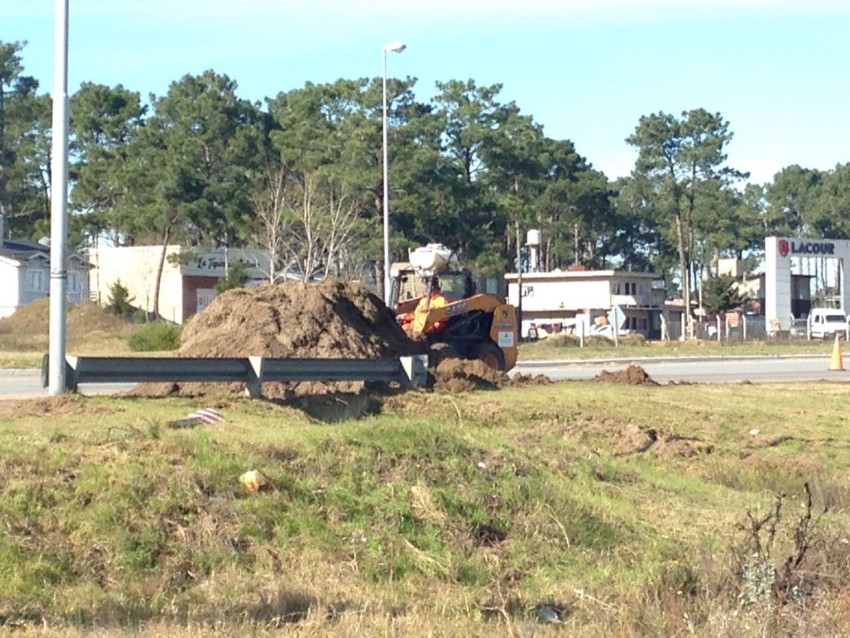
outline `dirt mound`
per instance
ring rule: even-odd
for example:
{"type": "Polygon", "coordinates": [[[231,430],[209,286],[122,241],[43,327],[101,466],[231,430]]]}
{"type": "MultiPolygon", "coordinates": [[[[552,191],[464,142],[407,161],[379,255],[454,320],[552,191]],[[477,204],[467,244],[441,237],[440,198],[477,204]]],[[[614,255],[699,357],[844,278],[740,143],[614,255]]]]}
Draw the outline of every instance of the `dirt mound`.
{"type": "Polygon", "coordinates": [[[652,380],[643,368],[639,365],[631,364],[627,368],[613,372],[604,370],[594,378],[595,381],[617,383],[631,385],[659,385],[656,381],[652,380]]]}
{"type": "Polygon", "coordinates": [[[375,358],[401,356],[422,352],[421,345],[409,339],[398,325],[392,312],[375,296],[359,283],[316,283],[290,282],[282,284],[266,284],[254,289],[235,289],[218,296],[205,311],[192,317],[183,330],[182,342],[178,352],[180,356],[247,356],[337,358],[375,358]]]}
{"type": "MultiPolygon", "coordinates": [[[[289,282],[281,284],[266,284],[253,289],[234,289],[219,296],[202,312],[192,317],[184,328],[177,357],[234,357],[261,356],[277,358],[329,358],[368,359],[404,356],[424,352],[424,345],[408,338],[398,325],[393,314],[379,299],[360,284],[324,282],[314,283],[289,282]]],[[[263,384],[265,396],[275,398],[292,395],[319,394],[330,392],[357,392],[363,389],[364,383],[310,383],[294,384],[263,384]]],[[[141,384],[132,393],[158,396],[197,395],[213,389],[221,391],[242,391],[241,383],[229,388],[226,384],[141,384]]]]}
{"type": "Polygon", "coordinates": [[[516,373],[511,379],[511,385],[517,386],[536,385],[550,385],[554,382],[551,378],[543,374],[529,375],[521,373],[516,373]]]}
{"type": "Polygon", "coordinates": [[[495,389],[511,385],[511,379],[505,372],[493,369],[481,361],[450,357],[442,360],[431,373],[433,377],[433,389],[437,391],[450,392],[460,392],[484,389],[495,389]]]}

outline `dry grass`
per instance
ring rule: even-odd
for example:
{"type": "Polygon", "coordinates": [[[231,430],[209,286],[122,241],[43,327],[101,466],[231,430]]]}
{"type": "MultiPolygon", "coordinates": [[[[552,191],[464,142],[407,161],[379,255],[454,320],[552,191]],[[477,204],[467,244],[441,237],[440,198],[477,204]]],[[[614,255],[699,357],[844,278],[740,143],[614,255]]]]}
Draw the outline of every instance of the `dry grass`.
{"type": "MultiPolygon", "coordinates": [[[[69,305],[67,310],[66,331],[66,347],[69,354],[96,356],[129,355],[127,340],[136,327],[120,318],[107,312],[95,304],[86,303],[78,306],[69,305]]],[[[23,306],[10,316],[0,319],[0,368],[40,368],[42,355],[48,351],[49,341],[49,300],[42,299],[23,306]]]]}
{"type": "MultiPolygon", "coordinates": [[[[66,326],[68,348],[92,355],[127,351],[126,338],[132,332],[133,326],[122,319],[106,312],[95,304],[86,303],[78,306],[69,305],[66,326]]],[[[31,352],[42,353],[47,351],[50,308],[48,299],[40,299],[19,308],[10,316],[0,319],[0,351],[5,353],[4,357],[8,358],[10,353],[24,353],[31,352]]]]}
{"type": "Polygon", "coordinates": [[[537,341],[520,344],[520,361],[572,359],[627,358],[646,357],[710,356],[721,355],[729,356],[815,354],[829,354],[831,343],[818,340],[768,340],[741,342],[692,341],[680,342],[645,341],[638,335],[628,335],[621,339],[619,347],[615,347],[613,341],[604,337],[595,336],[586,338],[584,348],[580,348],[578,338],[568,335],[554,335],[537,341]]]}

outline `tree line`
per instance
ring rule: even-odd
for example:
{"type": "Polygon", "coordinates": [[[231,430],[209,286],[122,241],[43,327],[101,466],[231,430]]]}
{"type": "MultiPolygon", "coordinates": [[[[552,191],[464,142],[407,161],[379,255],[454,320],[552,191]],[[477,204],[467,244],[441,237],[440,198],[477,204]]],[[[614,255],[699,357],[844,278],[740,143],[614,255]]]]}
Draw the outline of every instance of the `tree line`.
{"type": "MultiPolygon", "coordinates": [[[[687,302],[701,281],[715,273],[717,258],[760,253],[765,235],[850,238],[850,163],[825,171],[787,166],[768,184],[747,183],[748,174],[728,165],[726,151],[734,133],[722,115],[699,107],[677,115],[661,112],[641,117],[625,142],[639,153],[631,175],[613,181],[591,165],[570,140],[551,139],[533,117],[500,97],[501,85],[479,86],[474,80],[437,82],[435,97],[423,102],[415,95],[415,77],[387,81],[390,171],[392,258],[402,260],[410,248],[435,240],[457,249],[466,265],[482,276],[529,266],[524,241],[527,229],[540,228],[544,242],[539,251],[542,268],[616,268],[663,273],[670,291],[679,290],[687,302]]],[[[143,96],[123,87],[84,82],[70,98],[70,199],[72,243],[78,247],[105,240],[117,245],[180,244],[190,247],[260,247],[273,255],[271,278],[293,271],[300,276],[369,277],[381,281],[383,187],[381,78],[342,79],[279,93],[261,103],[240,98],[235,80],[211,70],[172,81],[165,96],[143,96]]],[[[0,42],[0,211],[14,236],[35,238],[49,234],[51,99],[23,67],[24,42],[0,42]]]]}

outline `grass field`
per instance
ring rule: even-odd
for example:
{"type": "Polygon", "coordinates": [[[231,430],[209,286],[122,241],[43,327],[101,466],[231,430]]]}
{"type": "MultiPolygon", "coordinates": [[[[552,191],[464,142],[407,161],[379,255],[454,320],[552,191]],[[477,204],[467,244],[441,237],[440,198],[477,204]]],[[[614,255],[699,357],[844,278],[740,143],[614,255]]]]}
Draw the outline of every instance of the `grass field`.
{"type": "Polygon", "coordinates": [[[627,337],[616,348],[611,340],[599,337],[588,338],[585,347],[581,348],[575,338],[569,337],[553,336],[533,342],[523,343],[520,348],[520,360],[528,361],[532,360],[595,359],[612,357],[627,358],[682,356],[763,356],[805,354],[828,354],[833,346],[833,341],[796,339],[768,340],[741,342],[694,341],[680,342],[646,342],[627,337]]]}
{"type": "Polygon", "coordinates": [[[843,384],[634,386],[588,382],[568,382],[453,395],[417,391],[382,398],[380,411],[358,420],[330,423],[313,420],[299,406],[229,397],[160,400],[66,397],[0,403],[0,625],[23,636],[231,636],[235,635],[360,636],[841,636],[850,634],[850,440],[845,423],[850,389],[843,384]],[[225,422],[175,430],[167,423],[203,406],[219,408],[225,422]],[[238,479],[247,469],[261,472],[268,484],[249,493],[238,479]]]}

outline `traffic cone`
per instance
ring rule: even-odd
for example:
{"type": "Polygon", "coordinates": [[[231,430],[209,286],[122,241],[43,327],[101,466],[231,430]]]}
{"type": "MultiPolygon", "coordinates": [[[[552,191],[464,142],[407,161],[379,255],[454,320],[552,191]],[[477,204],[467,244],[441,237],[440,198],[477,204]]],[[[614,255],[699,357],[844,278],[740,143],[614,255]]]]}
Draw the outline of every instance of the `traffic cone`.
{"type": "Polygon", "coordinates": [[[834,345],[830,363],[828,370],[831,371],[841,371],[845,370],[840,345],[840,334],[836,332],[834,345]]]}

